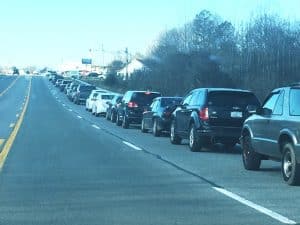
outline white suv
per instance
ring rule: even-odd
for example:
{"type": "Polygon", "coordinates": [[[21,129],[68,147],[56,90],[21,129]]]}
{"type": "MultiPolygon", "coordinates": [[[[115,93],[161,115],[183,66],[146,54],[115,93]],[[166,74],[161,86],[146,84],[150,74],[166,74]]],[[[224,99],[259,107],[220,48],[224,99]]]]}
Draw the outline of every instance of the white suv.
{"type": "Polygon", "coordinates": [[[92,107],[94,102],[96,101],[97,97],[100,93],[106,93],[106,91],[102,90],[93,90],[86,101],[86,110],[88,111],[92,111],[92,107]]]}
{"type": "Polygon", "coordinates": [[[93,100],[92,109],[92,114],[96,116],[99,116],[101,114],[105,115],[107,109],[109,105],[107,104],[114,98],[115,94],[111,93],[99,93],[94,102],[93,100]]]}

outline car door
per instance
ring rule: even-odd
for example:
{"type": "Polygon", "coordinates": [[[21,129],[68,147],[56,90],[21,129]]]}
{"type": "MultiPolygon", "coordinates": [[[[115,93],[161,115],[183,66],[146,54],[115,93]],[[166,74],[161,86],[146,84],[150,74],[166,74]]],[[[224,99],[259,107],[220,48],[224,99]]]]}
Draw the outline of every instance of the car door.
{"type": "Polygon", "coordinates": [[[252,125],[251,125],[253,137],[252,140],[252,144],[255,149],[259,152],[263,154],[269,154],[270,152],[269,148],[272,144],[269,143],[273,141],[269,133],[271,128],[270,123],[275,106],[280,95],[280,92],[277,91],[270,94],[263,105],[261,112],[257,114],[255,120],[252,121],[252,125]],[[273,111],[272,112],[271,114],[266,113],[268,109],[269,110],[273,111]]]}
{"type": "Polygon", "coordinates": [[[280,132],[284,127],[285,124],[282,122],[283,114],[283,109],[285,101],[285,92],[286,91],[282,90],[279,96],[270,119],[268,125],[267,123],[266,132],[266,138],[270,140],[266,143],[266,150],[267,154],[274,157],[279,158],[281,157],[280,151],[278,151],[278,140],[280,133],[280,132]]]}
{"type": "Polygon", "coordinates": [[[152,118],[155,111],[156,111],[159,100],[155,100],[150,106],[148,110],[147,111],[143,113],[143,117],[146,130],[147,129],[153,128],[152,127],[152,118]]]}
{"type": "Polygon", "coordinates": [[[193,92],[190,92],[184,99],[182,105],[178,107],[178,109],[176,111],[176,127],[177,133],[182,134],[184,133],[186,125],[186,120],[185,120],[187,116],[186,114],[187,114],[189,109],[188,108],[189,105],[192,97],[193,92]]]}

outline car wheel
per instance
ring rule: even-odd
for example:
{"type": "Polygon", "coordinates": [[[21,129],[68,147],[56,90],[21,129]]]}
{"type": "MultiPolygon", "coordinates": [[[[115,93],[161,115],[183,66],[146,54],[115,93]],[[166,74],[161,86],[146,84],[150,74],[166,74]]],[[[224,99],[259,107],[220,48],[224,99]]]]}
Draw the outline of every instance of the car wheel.
{"type": "Polygon", "coordinates": [[[189,147],[192,152],[196,152],[201,150],[202,147],[199,136],[197,135],[196,130],[195,124],[191,124],[189,134],[189,147]]]}
{"type": "Polygon", "coordinates": [[[122,127],[125,129],[128,129],[129,127],[129,122],[125,115],[124,115],[122,123],[122,127]]]}
{"type": "Polygon", "coordinates": [[[117,126],[121,126],[122,122],[119,117],[119,115],[117,113],[116,124],[117,126]]]}
{"type": "Polygon", "coordinates": [[[145,128],[145,124],[144,119],[142,119],[141,128],[141,132],[143,133],[147,133],[148,131],[149,130],[145,128]]]}
{"type": "Polygon", "coordinates": [[[176,134],[176,130],[175,121],[174,119],[171,124],[170,135],[170,140],[172,144],[180,144],[182,139],[176,134]]]}
{"type": "Polygon", "coordinates": [[[285,143],[283,146],[282,166],[281,168],[284,181],[288,184],[291,185],[299,185],[300,183],[300,164],[298,163],[297,162],[294,148],[292,144],[290,143],[285,143]]]}
{"type": "Polygon", "coordinates": [[[155,137],[159,137],[160,135],[160,130],[158,128],[158,120],[156,117],[153,122],[153,131],[152,132],[155,137]]]}
{"type": "Polygon", "coordinates": [[[247,170],[259,170],[261,163],[261,155],[255,152],[253,149],[251,142],[251,138],[249,134],[245,134],[243,137],[242,146],[242,156],[244,167],[247,170]]]}

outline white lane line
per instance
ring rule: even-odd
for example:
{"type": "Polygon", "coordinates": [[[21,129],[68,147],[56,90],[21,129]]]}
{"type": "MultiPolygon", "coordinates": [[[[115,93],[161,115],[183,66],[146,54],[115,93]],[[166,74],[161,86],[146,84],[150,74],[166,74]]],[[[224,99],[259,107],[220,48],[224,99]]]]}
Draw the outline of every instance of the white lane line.
{"type": "Polygon", "coordinates": [[[134,149],[134,150],[141,151],[142,151],[142,149],[136,146],[135,145],[125,141],[123,141],[124,144],[134,149]]]}
{"type": "Polygon", "coordinates": [[[296,222],[287,218],[275,212],[257,204],[241,197],[231,192],[226,190],[227,189],[217,187],[213,187],[213,189],[220,193],[221,193],[232,199],[233,199],[243,204],[260,212],[282,223],[287,224],[297,224],[296,222]]]}
{"type": "Polygon", "coordinates": [[[65,107],[67,105],[63,104],[61,104],[65,107]]]}
{"type": "Polygon", "coordinates": [[[81,116],[77,116],[77,118],[82,119],[82,117],[81,116]]]}
{"type": "Polygon", "coordinates": [[[8,126],[11,128],[13,128],[15,125],[15,123],[12,123],[8,126]]]}
{"type": "Polygon", "coordinates": [[[100,127],[96,126],[98,125],[93,124],[92,127],[96,129],[100,130],[100,127]]]}
{"type": "Polygon", "coordinates": [[[73,110],[72,109],[68,109],[68,111],[72,112],[73,110]]]}
{"type": "Polygon", "coordinates": [[[16,114],[17,119],[19,116],[19,114],[16,114]]]}

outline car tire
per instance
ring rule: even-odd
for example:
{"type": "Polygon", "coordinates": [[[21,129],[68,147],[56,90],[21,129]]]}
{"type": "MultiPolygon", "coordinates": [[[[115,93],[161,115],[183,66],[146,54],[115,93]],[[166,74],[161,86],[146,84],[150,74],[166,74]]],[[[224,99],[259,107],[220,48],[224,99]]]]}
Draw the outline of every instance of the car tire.
{"type": "Polygon", "coordinates": [[[176,144],[177,145],[181,144],[182,139],[176,134],[176,129],[175,120],[173,120],[171,124],[170,135],[170,141],[172,144],[176,144]]]}
{"type": "Polygon", "coordinates": [[[148,131],[149,130],[145,128],[145,124],[144,119],[142,119],[141,126],[141,132],[143,133],[147,133],[148,131]]]}
{"type": "Polygon", "coordinates": [[[249,134],[245,134],[242,138],[243,138],[242,145],[242,156],[244,168],[247,170],[259,170],[261,163],[261,155],[254,151],[254,150],[251,143],[251,138],[249,134]]]}
{"type": "Polygon", "coordinates": [[[189,147],[192,152],[196,152],[201,150],[202,146],[199,136],[197,134],[195,124],[193,124],[195,123],[191,124],[189,131],[189,147]]]}
{"type": "Polygon", "coordinates": [[[282,148],[283,152],[282,159],[282,164],[281,169],[284,181],[288,184],[291,185],[299,185],[300,183],[300,164],[298,163],[297,162],[294,147],[291,143],[285,143],[282,148]]]}
{"type": "Polygon", "coordinates": [[[128,120],[125,115],[124,115],[122,123],[122,128],[127,129],[129,128],[129,124],[130,125],[128,120]]]}
{"type": "Polygon", "coordinates": [[[119,115],[117,113],[116,124],[117,126],[121,126],[122,122],[120,119],[119,115]]]}
{"type": "Polygon", "coordinates": [[[153,127],[152,132],[155,137],[159,137],[161,133],[159,129],[158,128],[158,120],[156,117],[153,121],[153,127]]]}

